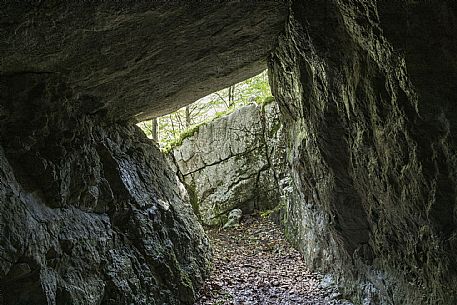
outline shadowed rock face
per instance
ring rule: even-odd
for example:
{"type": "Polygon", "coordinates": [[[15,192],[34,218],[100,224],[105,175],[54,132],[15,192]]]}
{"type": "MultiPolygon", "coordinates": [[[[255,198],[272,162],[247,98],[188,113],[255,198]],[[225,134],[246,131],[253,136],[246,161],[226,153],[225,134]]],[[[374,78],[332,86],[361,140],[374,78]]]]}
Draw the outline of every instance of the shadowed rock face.
{"type": "Polygon", "coordinates": [[[55,80],[44,82],[39,75],[33,75],[26,84],[10,79],[2,83],[2,101],[16,100],[21,105],[21,98],[26,98],[30,106],[21,110],[21,121],[7,121],[1,128],[0,169],[0,287],[3,304],[193,304],[197,289],[208,272],[209,262],[209,245],[204,233],[197,221],[188,202],[183,187],[169,168],[161,152],[144,135],[137,127],[120,124],[102,125],[98,116],[81,115],[73,106],[78,104],[69,88],[55,80]],[[45,107],[46,116],[35,116],[44,110],[39,107],[45,107]]]}
{"type": "Polygon", "coordinates": [[[113,119],[145,118],[149,116],[167,113],[210,93],[260,73],[266,66],[265,60],[275,43],[277,35],[282,31],[287,11],[283,1],[230,1],[225,3],[206,1],[170,1],[65,1],[61,2],[45,1],[2,1],[1,5],[0,52],[0,74],[10,74],[28,72],[43,73],[43,77],[50,73],[65,77],[72,88],[78,93],[94,96],[94,100],[87,105],[87,112],[105,112],[113,119]]]}
{"type": "Polygon", "coordinates": [[[192,304],[196,289],[207,273],[208,251],[205,237],[175,178],[156,148],[133,127],[122,122],[164,113],[217,89],[256,74],[263,68],[289,13],[286,30],[269,61],[274,93],[281,109],[288,139],[288,157],[296,187],[289,195],[286,226],[290,236],[302,250],[309,265],[336,273],[349,292],[364,304],[414,304],[453,305],[457,303],[457,207],[457,181],[456,130],[457,120],[456,5],[451,1],[429,1],[291,0],[288,13],[280,1],[233,1],[213,4],[142,1],[61,2],[1,1],[0,5],[0,287],[5,304],[192,304]]]}
{"type": "Polygon", "coordinates": [[[265,59],[274,46],[278,33],[282,31],[287,9],[278,1],[214,3],[203,1],[188,2],[164,1],[1,1],[0,6],[0,297],[0,304],[193,304],[197,290],[208,273],[209,249],[205,234],[192,211],[186,191],[169,168],[158,148],[128,121],[170,111],[211,92],[254,75],[265,69],[265,59]]]}
{"type": "Polygon", "coordinates": [[[309,265],[336,272],[349,291],[356,292],[359,302],[365,304],[457,304],[457,298],[457,153],[457,65],[457,8],[453,2],[439,2],[365,1],[292,1],[290,20],[271,61],[270,69],[274,94],[279,102],[288,136],[288,156],[298,190],[289,202],[287,225],[291,237],[302,250],[309,265]]]}

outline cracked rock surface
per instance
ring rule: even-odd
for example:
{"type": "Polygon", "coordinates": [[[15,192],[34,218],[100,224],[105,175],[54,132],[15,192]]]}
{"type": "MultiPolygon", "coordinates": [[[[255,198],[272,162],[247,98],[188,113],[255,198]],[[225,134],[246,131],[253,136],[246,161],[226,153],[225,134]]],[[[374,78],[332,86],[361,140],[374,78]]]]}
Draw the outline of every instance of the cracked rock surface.
{"type": "Polygon", "coordinates": [[[301,249],[308,266],[338,274],[340,283],[362,304],[445,305],[457,304],[457,125],[457,65],[457,6],[452,2],[368,1],[312,1],[291,1],[291,17],[270,62],[272,89],[283,113],[288,147],[288,158],[296,187],[288,201],[286,212],[288,237],[301,249]]]}
{"type": "Polygon", "coordinates": [[[281,149],[282,137],[282,130],[277,106],[275,102],[265,105],[259,105],[253,104],[240,108],[230,115],[219,118],[205,125],[201,126],[195,134],[187,138],[171,152],[178,171],[178,175],[188,190],[193,207],[203,223],[207,225],[223,224],[229,211],[238,207],[245,213],[275,208],[280,202],[280,194],[279,181],[284,174],[280,171],[284,165],[285,150],[281,149]]]}
{"type": "Polygon", "coordinates": [[[82,102],[74,99],[71,89],[55,81],[44,82],[40,76],[32,74],[24,87],[14,80],[1,82],[1,105],[11,101],[10,93],[14,93],[15,105],[10,111],[18,111],[22,116],[19,121],[15,115],[1,123],[0,172],[0,275],[1,304],[11,305],[110,304],[193,304],[196,291],[208,273],[209,247],[207,239],[188,202],[184,190],[159,150],[137,127],[120,124],[105,125],[98,123],[96,116],[80,116],[72,107],[82,102]],[[47,117],[35,115],[46,107],[47,117]]]}
{"type": "MultiPolygon", "coordinates": [[[[0,0],[0,287],[5,304],[192,304],[196,289],[207,271],[208,252],[204,234],[181,193],[180,185],[156,148],[126,122],[171,111],[209,93],[257,74],[269,65],[273,93],[279,105],[287,147],[287,162],[291,169],[286,199],[286,236],[295,242],[309,267],[335,273],[345,295],[352,295],[358,304],[457,305],[457,102],[457,7],[454,1],[346,0],[300,0],[278,1],[31,1],[0,0]]],[[[253,156],[252,162],[262,168],[266,159],[253,156]]],[[[270,180],[267,169],[261,172],[270,180]]]]}
{"type": "Polygon", "coordinates": [[[187,200],[186,192],[155,145],[149,142],[132,124],[140,119],[166,113],[217,90],[255,75],[266,68],[266,59],[283,27],[288,10],[282,1],[245,2],[177,1],[7,1],[0,2],[0,303],[10,304],[192,304],[197,289],[208,272],[209,250],[205,235],[187,200]]]}

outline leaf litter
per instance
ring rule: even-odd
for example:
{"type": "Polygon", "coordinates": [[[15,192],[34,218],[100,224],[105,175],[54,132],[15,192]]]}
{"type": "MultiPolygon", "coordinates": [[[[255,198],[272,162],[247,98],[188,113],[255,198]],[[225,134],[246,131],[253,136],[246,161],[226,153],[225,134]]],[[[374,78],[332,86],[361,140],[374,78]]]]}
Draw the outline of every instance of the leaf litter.
{"type": "Polygon", "coordinates": [[[282,231],[277,225],[268,219],[260,217],[248,217],[241,223],[239,227],[226,230],[210,229],[207,232],[212,243],[214,260],[212,273],[199,292],[199,296],[195,305],[271,305],[352,305],[349,301],[342,300],[335,285],[324,285],[325,277],[306,268],[300,253],[285,241],[282,231]]]}

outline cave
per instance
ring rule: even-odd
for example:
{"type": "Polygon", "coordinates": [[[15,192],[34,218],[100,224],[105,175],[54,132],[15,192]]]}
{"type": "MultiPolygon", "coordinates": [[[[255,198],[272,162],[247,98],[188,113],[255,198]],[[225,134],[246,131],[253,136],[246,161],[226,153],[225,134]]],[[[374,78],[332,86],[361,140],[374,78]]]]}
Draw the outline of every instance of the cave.
{"type": "Polygon", "coordinates": [[[333,275],[354,304],[457,305],[457,5],[452,1],[342,1],[332,0],[238,1],[3,1],[0,7],[0,304],[193,304],[200,286],[208,275],[211,259],[209,242],[192,209],[187,192],[160,151],[135,125],[139,121],[171,112],[199,98],[268,69],[272,92],[277,102],[285,132],[286,161],[294,186],[287,199],[283,227],[309,267],[333,275]]]}

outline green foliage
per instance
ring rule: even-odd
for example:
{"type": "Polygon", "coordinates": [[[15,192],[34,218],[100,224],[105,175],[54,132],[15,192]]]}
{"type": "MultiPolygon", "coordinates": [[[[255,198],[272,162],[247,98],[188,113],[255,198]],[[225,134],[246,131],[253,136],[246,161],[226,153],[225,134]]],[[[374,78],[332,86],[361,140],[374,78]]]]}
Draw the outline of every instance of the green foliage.
{"type": "Polygon", "coordinates": [[[272,96],[268,96],[266,97],[259,103],[257,104],[267,105],[275,101],[274,97],[272,96]]]}
{"type": "Polygon", "coordinates": [[[199,129],[201,126],[206,124],[206,122],[203,122],[203,123],[196,125],[191,126],[188,128],[177,134],[176,137],[167,142],[165,146],[161,150],[165,153],[169,153],[174,147],[179,146],[181,145],[184,140],[185,139],[192,136],[199,131],[199,129]]]}
{"type": "MultiPolygon", "coordinates": [[[[168,152],[174,147],[181,145],[184,139],[197,133],[200,126],[206,124],[212,120],[230,114],[235,110],[243,106],[254,102],[258,104],[267,104],[275,100],[272,98],[266,70],[260,74],[251,78],[209,95],[191,104],[165,116],[158,118],[158,141],[163,151],[168,152]]],[[[152,137],[152,130],[150,121],[138,123],[148,137],[152,137]]]]}
{"type": "Polygon", "coordinates": [[[152,121],[145,121],[137,124],[143,131],[146,135],[148,138],[152,138],[152,125],[151,127],[152,121]]]}

